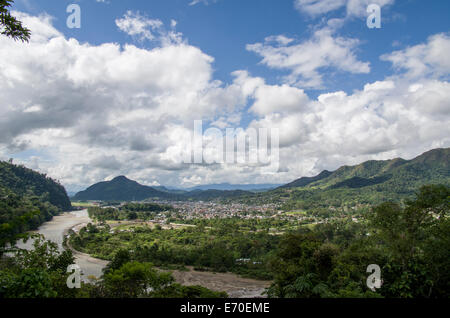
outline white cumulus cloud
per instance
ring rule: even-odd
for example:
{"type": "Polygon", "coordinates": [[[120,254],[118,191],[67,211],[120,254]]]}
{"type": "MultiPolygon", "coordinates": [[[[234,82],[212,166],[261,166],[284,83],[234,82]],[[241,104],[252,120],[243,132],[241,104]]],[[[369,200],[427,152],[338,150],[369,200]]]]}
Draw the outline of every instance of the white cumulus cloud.
{"type": "Polygon", "coordinates": [[[292,42],[278,42],[280,45],[274,45],[269,41],[274,38],[267,38],[265,42],[247,45],[247,50],[257,53],[263,58],[261,62],[271,68],[290,71],[290,75],[285,77],[285,81],[287,84],[310,88],[320,88],[323,84],[323,76],[320,71],[326,68],[333,68],[341,72],[358,73],[370,73],[370,63],[358,60],[354,50],[360,42],[356,39],[352,39],[336,36],[334,36],[330,28],[327,27],[316,31],[309,40],[296,44],[289,44],[292,42]]]}

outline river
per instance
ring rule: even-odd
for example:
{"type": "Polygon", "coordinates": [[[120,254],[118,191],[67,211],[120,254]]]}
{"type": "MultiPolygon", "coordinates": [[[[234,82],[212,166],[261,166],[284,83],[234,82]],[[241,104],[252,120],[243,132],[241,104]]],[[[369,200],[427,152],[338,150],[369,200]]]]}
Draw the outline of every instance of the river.
{"type": "MultiPolygon", "coordinates": [[[[67,212],[55,217],[50,221],[43,224],[34,233],[42,234],[47,240],[57,243],[59,249],[61,250],[65,249],[62,247],[64,236],[69,229],[81,227],[92,221],[88,215],[87,210],[80,210],[82,211],[67,212]]],[[[82,279],[87,282],[89,276],[94,276],[98,278],[102,275],[102,269],[106,266],[108,262],[103,260],[93,258],[86,254],[73,251],[76,262],[81,268],[83,274],[82,279]]],[[[16,245],[19,247],[28,249],[32,248],[32,242],[31,240],[26,243],[20,242],[16,245]]]]}

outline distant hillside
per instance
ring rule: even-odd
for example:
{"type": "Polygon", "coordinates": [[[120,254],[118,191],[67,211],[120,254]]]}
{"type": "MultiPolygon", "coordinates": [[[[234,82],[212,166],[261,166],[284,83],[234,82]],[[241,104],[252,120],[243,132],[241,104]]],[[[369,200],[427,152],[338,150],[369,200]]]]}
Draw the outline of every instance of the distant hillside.
{"type": "Polygon", "coordinates": [[[186,200],[193,200],[206,201],[220,199],[230,199],[237,198],[242,196],[251,194],[251,192],[240,190],[217,190],[211,189],[213,190],[197,190],[186,193],[182,197],[186,200]]]}
{"type": "Polygon", "coordinates": [[[124,176],[119,176],[110,181],[101,182],[91,186],[84,191],[78,192],[73,198],[73,200],[81,201],[86,200],[116,201],[141,201],[150,198],[157,198],[166,199],[171,197],[172,195],[165,191],[160,191],[148,186],[142,185],[135,181],[129,179],[124,176]]]}
{"type": "Polygon", "coordinates": [[[449,182],[450,174],[450,148],[445,149],[435,149],[427,152],[412,160],[406,160],[399,158],[383,161],[368,161],[355,166],[344,166],[333,172],[324,171],[316,177],[308,178],[301,178],[282,187],[289,188],[301,187],[316,188],[361,188],[378,184],[388,185],[390,188],[399,186],[403,187],[406,192],[409,189],[413,191],[423,184],[431,182],[449,182]]]}
{"type": "Polygon", "coordinates": [[[325,171],[315,177],[298,179],[270,193],[272,199],[283,198],[289,208],[305,208],[319,205],[323,206],[362,203],[374,204],[386,201],[398,201],[402,199],[412,197],[419,187],[426,184],[439,184],[450,185],[450,148],[444,149],[435,149],[427,152],[410,161],[399,158],[383,161],[368,161],[355,166],[344,166],[333,172],[325,171]]]}
{"type": "Polygon", "coordinates": [[[303,177],[292,182],[288,184],[282,186],[279,188],[285,188],[302,187],[306,186],[316,181],[318,181],[324,179],[328,177],[332,174],[332,172],[325,170],[318,175],[314,177],[303,177]]]}
{"type": "Polygon", "coordinates": [[[48,202],[62,210],[70,210],[72,207],[68,196],[64,187],[56,181],[44,175],[20,165],[16,165],[5,162],[0,162],[0,188],[21,196],[39,196],[42,202],[48,202]]]}
{"type": "Polygon", "coordinates": [[[216,184],[202,185],[187,189],[186,190],[188,191],[203,190],[211,190],[232,191],[238,190],[249,191],[269,190],[280,186],[280,184],[237,184],[223,183],[219,183],[221,184],[216,184]]]}

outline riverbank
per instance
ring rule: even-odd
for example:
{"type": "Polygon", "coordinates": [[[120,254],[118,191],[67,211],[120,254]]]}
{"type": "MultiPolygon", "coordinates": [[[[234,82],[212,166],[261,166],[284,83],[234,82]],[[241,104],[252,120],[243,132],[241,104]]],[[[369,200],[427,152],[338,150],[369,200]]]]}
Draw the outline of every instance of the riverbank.
{"type": "MultiPolygon", "coordinates": [[[[49,221],[42,224],[37,231],[33,231],[32,233],[42,234],[46,239],[57,244],[60,251],[64,250],[63,242],[65,237],[70,229],[75,229],[80,228],[93,221],[88,216],[87,210],[79,210],[81,211],[66,212],[54,217],[49,221]]],[[[75,263],[80,266],[83,274],[82,279],[86,282],[91,276],[100,277],[102,274],[102,270],[109,262],[91,257],[87,254],[81,253],[73,249],[71,249],[75,258],[75,263]]],[[[31,239],[26,243],[20,242],[16,243],[19,248],[27,249],[31,249],[33,243],[31,239]]]]}

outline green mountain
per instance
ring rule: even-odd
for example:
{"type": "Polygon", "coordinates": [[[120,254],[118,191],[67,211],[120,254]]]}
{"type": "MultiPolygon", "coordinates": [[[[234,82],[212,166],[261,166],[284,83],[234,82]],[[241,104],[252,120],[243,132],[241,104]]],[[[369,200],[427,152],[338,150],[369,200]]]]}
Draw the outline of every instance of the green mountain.
{"type": "Polygon", "coordinates": [[[435,149],[427,152],[412,160],[406,160],[399,158],[383,161],[368,161],[355,166],[344,166],[333,172],[324,171],[316,177],[299,179],[285,186],[287,188],[303,187],[314,188],[360,188],[380,184],[388,185],[392,190],[392,187],[402,186],[406,192],[409,189],[413,191],[422,185],[428,183],[442,182],[449,181],[450,175],[450,148],[445,149],[435,149]],[[310,181],[301,183],[306,179],[310,181]]]}
{"type": "Polygon", "coordinates": [[[110,181],[100,182],[91,186],[84,191],[78,192],[73,198],[73,200],[81,201],[88,200],[115,201],[141,201],[150,198],[155,198],[166,199],[172,197],[172,194],[166,191],[160,191],[148,186],[142,185],[135,181],[129,179],[124,176],[119,176],[110,181]]]}
{"type": "Polygon", "coordinates": [[[16,165],[5,162],[0,162],[0,188],[4,191],[8,191],[20,196],[34,196],[39,197],[42,202],[48,202],[61,210],[69,210],[72,208],[71,203],[64,187],[56,181],[42,174],[20,165],[16,165]]]}
{"type": "Polygon", "coordinates": [[[399,158],[383,161],[368,161],[355,166],[344,166],[333,172],[325,171],[315,177],[298,179],[272,192],[270,196],[282,198],[286,203],[287,208],[306,208],[314,206],[331,206],[352,205],[360,203],[365,204],[376,204],[387,201],[400,201],[407,198],[411,198],[420,186],[427,184],[439,184],[450,185],[450,148],[444,149],[435,149],[427,152],[410,161],[399,158]]]}
{"type": "Polygon", "coordinates": [[[324,179],[328,177],[332,174],[332,172],[325,170],[318,175],[314,177],[303,177],[292,182],[288,184],[282,186],[279,188],[286,188],[303,187],[308,185],[314,182],[324,179]]]}
{"type": "Polygon", "coordinates": [[[119,176],[112,180],[95,184],[85,190],[78,193],[72,198],[75,201],[97,200],[104,201],[142,201],[148,199],[155,199],[176,200],[180,201],[189,200],[210,200],[226,198],[234,198],[250,193],[239,190],[228,191],[214,190],[204,190],[185,191],[169,190],[163,187],[153,187],[142,185],[135,181],[129,179],[123,176],[119,176]]]}
{"type": "Polygon", "coordinates": [[[0,258],[3,252],[3,248],[9,243],[14,244],[21,234],[27,231],[37,229],[43,222],[51,220],[56,215],[62,211],[72,209],[71,203],[63,186],[44,175],[22,166],[0,161],[0,258]]]}

